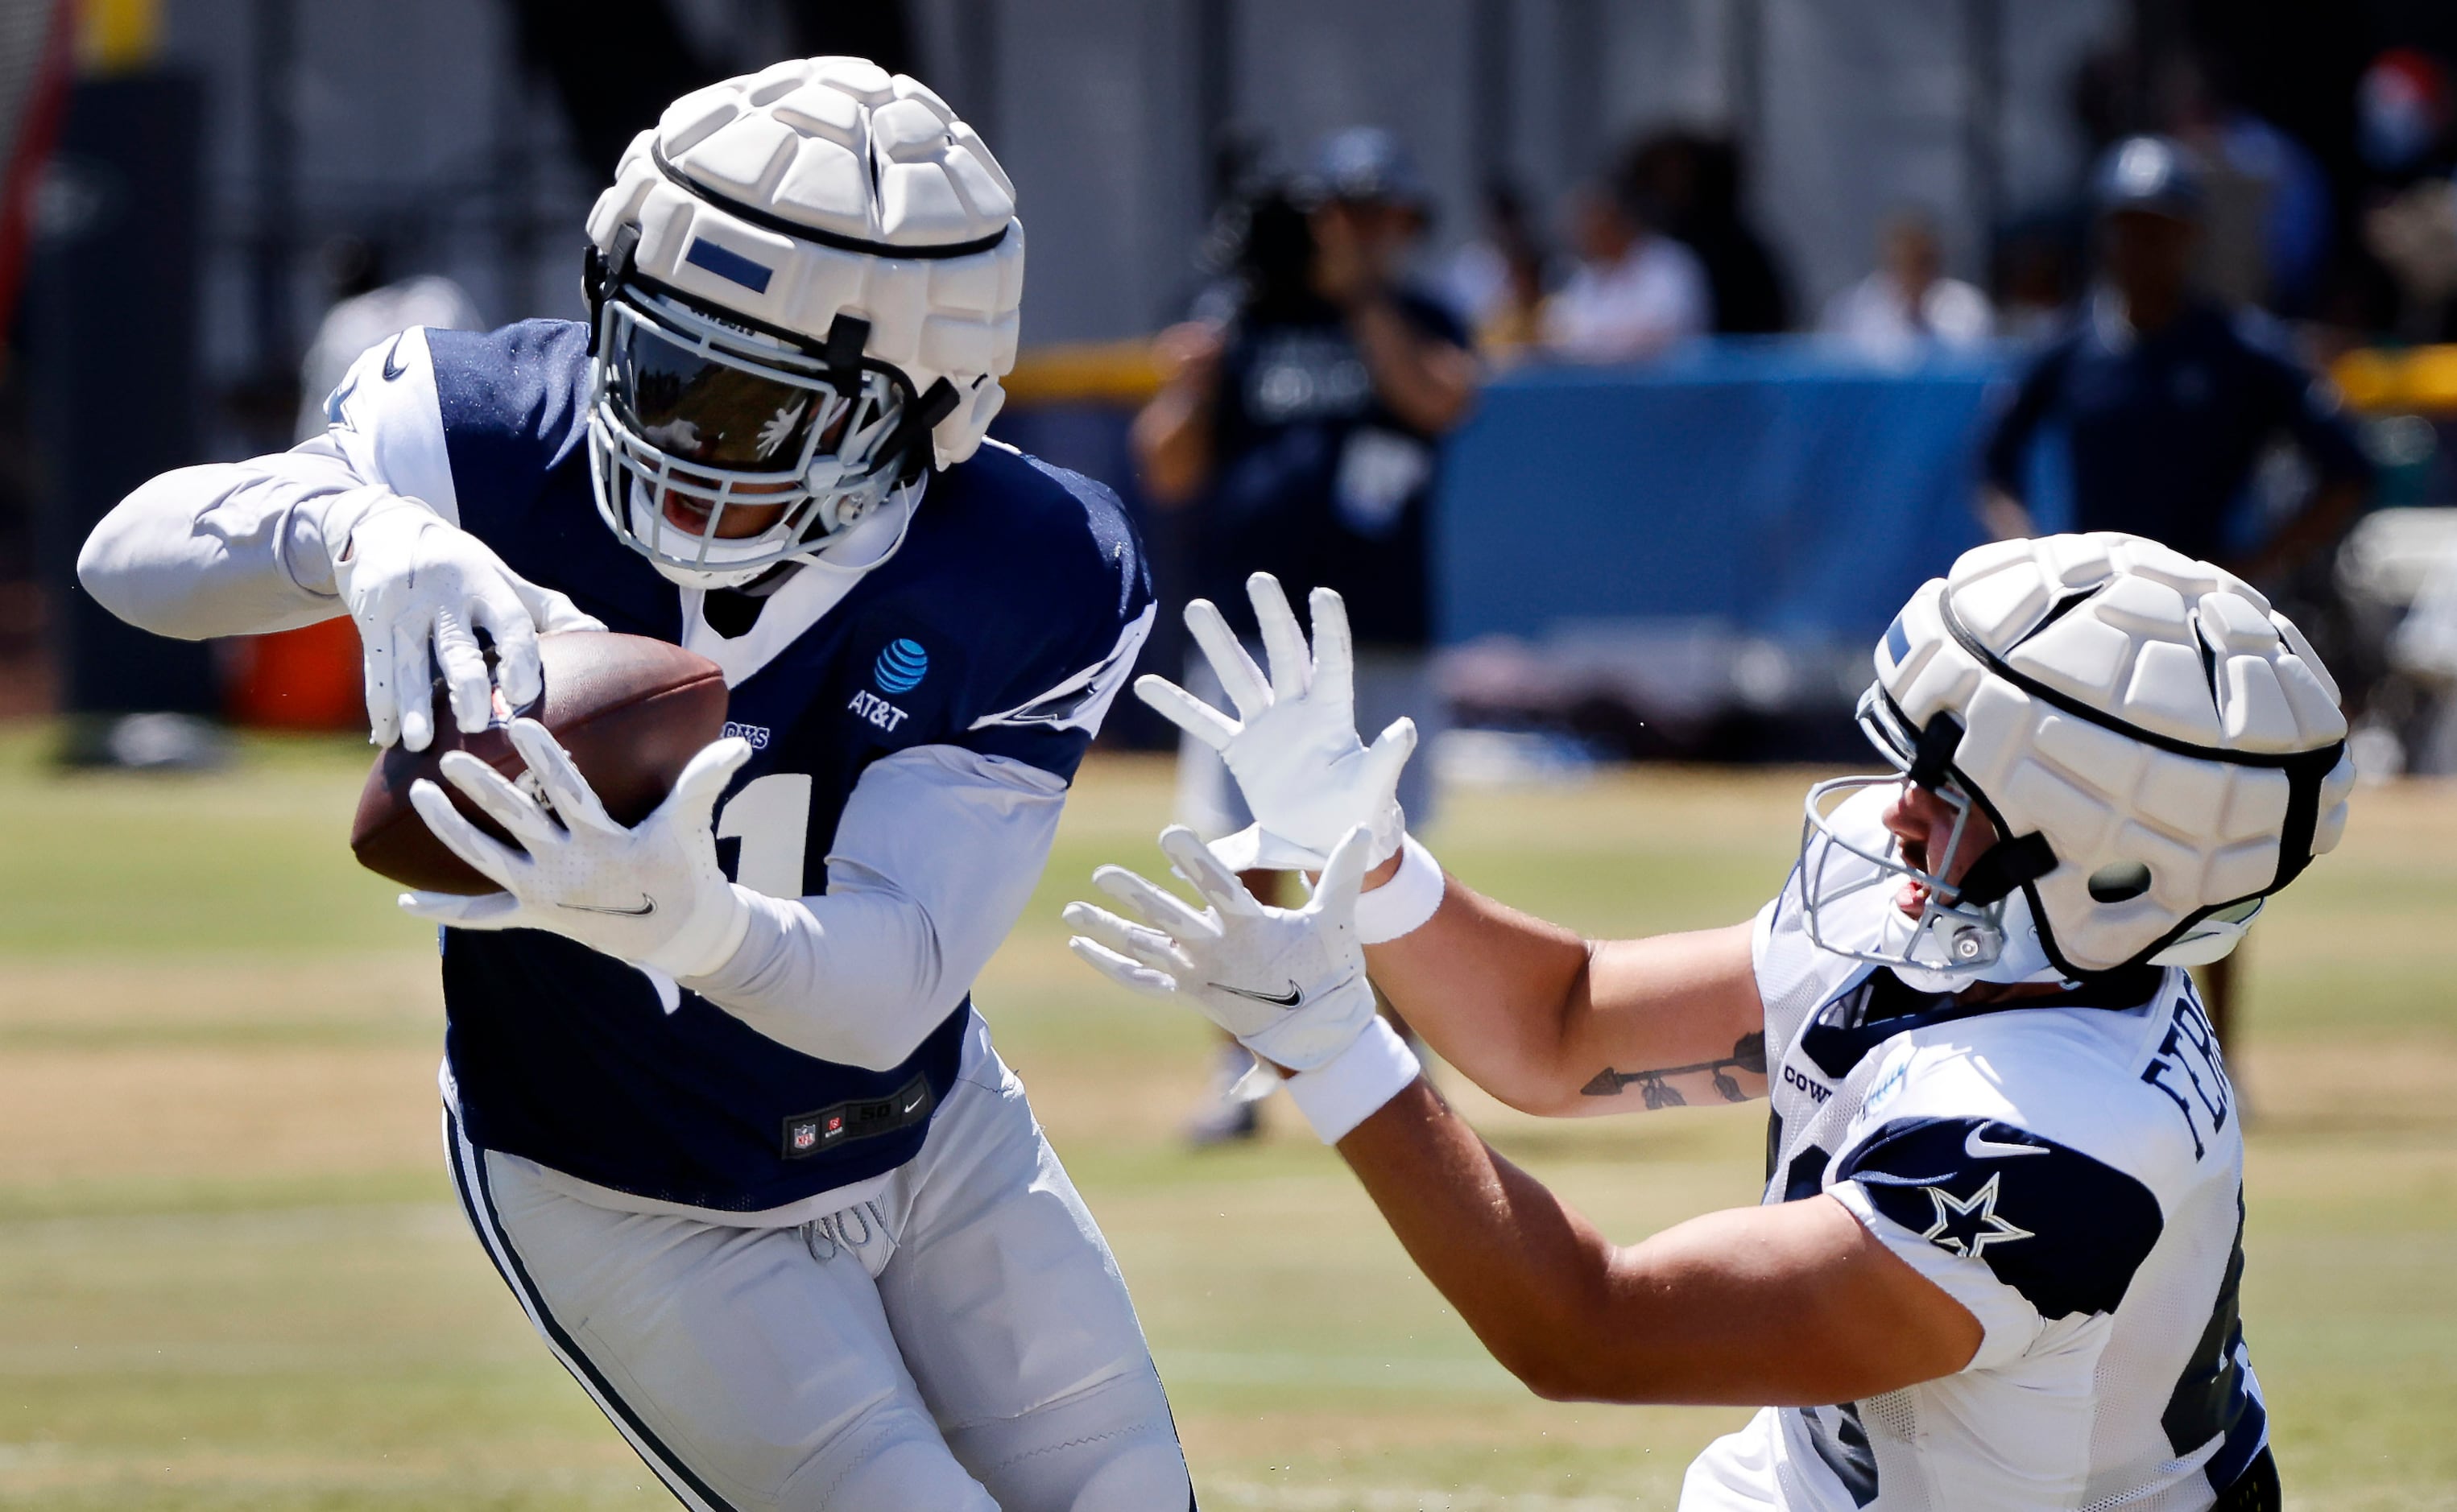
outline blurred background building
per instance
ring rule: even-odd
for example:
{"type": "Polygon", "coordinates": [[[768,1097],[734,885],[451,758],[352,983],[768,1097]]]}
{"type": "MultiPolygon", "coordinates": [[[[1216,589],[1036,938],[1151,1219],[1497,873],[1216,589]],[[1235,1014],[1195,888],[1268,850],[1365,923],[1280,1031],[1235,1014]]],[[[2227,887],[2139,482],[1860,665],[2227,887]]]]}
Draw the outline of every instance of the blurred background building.
{"type": "MultiPolygon", "coordinates": [[[[1980,441],[2029,344],[2065,328],[2094,263],[2085,186],[2092,162],[2129,133],[2168,133],[2207,166],[2200,284],[2215,299],[2266,310],[2299,360],[2337,375],[2381,473],[2371,511],[2314,571],[2337,604],[2373,765],[2457,760],[2441,693],[2457,673],[2457,607],[2403,629],[2410,603],[2457,605],[2456,530],[2445,421],[2456,409],[2457,230],[2451,133],[2457,10],[2418,0],[878,0],[857,8],[817,0],[15,0],[0,51],[57,59],[58,89],[0,92],[25,172],[32,241],[0,404],[0,705],[19,711],[232,713],[282,724],[348,721],[347,643],[184,649],[120,636],[80,610],[62,568],[86,521],[152,470],[281,446],[314,410],[336,352],[381,325],[577,315],[579,221],[624,142],[677,92],[783,55],[855,51],[924,77],[984,133],[1018,184],[1032,254],[1009,437],[1135,494],[1125,426],[1160,378],[1145,339],[1186,317],[1226,266],[1239,201],[1334,129],[1371,123],[1405,143],[1431,194],[1415,281],[1447,294],[1484,347],[1488,382],[1473,421],[1447,440],[1433,551],[1444,685],[1472,718],[1611,754],[1808,758],[1850,747],[1843,717],[1885,610],[1982,535],[1973,504],[1980,441]],[[1621,312],[1670,298],[1664,339],[1584,339],[1580,311],[1621,312]],[[1917,310],[1886,302],[1906,279],[1923,289],[1917,310]]],[[[2239,529],[2255,536],[2310,487],[2287,448],[2245,488],[2239,529]]],[[[1151,520],[1170,586],[1194,581],[1169,520],[1151,520]]],[[[2045,460],[2039,521],[2059,522],[2054,459],[2045,460]]],[[[1120,738],[1159,735],[1121,709],[1120,738]]]]}

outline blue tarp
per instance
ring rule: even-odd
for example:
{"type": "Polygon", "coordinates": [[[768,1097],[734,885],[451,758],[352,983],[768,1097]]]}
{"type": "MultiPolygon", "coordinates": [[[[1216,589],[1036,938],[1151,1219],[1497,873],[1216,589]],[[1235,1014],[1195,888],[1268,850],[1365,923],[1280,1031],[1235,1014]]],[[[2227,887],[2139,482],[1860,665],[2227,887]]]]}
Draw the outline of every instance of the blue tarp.
{"type": "Polygon", "coordinates": [[[1649,368],[1529,370],[1496,379],[1449,450],[1441,493],[1436,568],[1444,640],[1453,644],[1497,633],[1540,642],[1566,623],[1664,619],[1721,623],[1736,633],[1786,642],[1832,644],[1871,640],[1915,587],[1982,539],[1972,507],[1984,424],[2001,363],[1984,359],[1882,370],[1802,342],[1715,345],[1649,368]]]}

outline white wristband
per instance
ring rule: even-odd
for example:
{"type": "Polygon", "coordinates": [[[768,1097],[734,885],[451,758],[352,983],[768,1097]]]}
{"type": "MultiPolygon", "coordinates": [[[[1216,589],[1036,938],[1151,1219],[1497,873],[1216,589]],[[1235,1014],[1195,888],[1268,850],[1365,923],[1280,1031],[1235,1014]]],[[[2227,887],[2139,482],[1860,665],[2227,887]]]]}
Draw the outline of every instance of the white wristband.
{"type": "Polygon", "coordinates": [[[1404,936],[1426,923],[1436,911],[1446,890],[1446,878],[1437,861],[1411,835],[1402,836],[1399,869],[1383,885],[1359,896],[1353,919],[1358,938],[1364,945],[1378,945],[1404,936]]]}
{"type": "Polygon", "coordinates": [[[1286,1085],[1293,1102],[1325,1144],[1334,1144],[1411,1084],[1422,1073],[1418,1058],[1388,1022],[1377,1015],[1352,1044],[1323,1067],[1290,1077],[1286,1085]]]}

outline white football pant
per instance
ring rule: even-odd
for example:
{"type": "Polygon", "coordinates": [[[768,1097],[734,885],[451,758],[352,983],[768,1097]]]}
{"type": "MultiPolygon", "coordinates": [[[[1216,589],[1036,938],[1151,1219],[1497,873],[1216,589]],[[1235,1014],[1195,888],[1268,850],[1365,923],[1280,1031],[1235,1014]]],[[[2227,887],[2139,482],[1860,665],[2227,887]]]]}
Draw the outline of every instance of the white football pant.
{"type": "Polygon", "coordinates": [[[874,1197],[804,1228],[752,1229],[609,1210],[549,1189],[525,1162],[475,1150],[447,1114],[446,1138],[463,1201],[488,1252],[549,1346],[684,1504],[700,1512],[1168,1512],[1192,1506],[1190,1483],[1163,1390],[1112,1256],[1033,1116],[1022,1087],[975,1025],[959,1075],[918,1154],[874,1197]]]}

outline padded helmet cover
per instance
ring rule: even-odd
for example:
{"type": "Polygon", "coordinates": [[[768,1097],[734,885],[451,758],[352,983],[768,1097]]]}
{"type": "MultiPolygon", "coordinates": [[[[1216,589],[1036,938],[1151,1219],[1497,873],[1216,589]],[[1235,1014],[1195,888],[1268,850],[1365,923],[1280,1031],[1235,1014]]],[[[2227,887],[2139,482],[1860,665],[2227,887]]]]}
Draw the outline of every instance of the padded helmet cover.
{"type": "Polygon", "coordinates": [[[587,222],[597,251],[614,258],[626,230],[637,230],[629,266],[644,276],[708,305],[822,344],[840,312],[869,322],[864,355],[901,370],[918,395],[947,378],[959,402],[931,431],[935,464],[947,467],[973,455],[1005,397],[999,381],[1016,360],[1024,248],[1012,185],[978,134],[924,85],[857,57],[794,59],[686,94],[632,142],[587,222]]]}
{"type": "Polygon", "coordinates": [[[1963,726],[1951,771],[2007,839],[2041,834],[2056,866],[2025,887],[2051,960],[2076,977],[2164,958],[2169,965],[2221,955],[2235,935],[2208,916],[2275,892],[2341,838],[2354,778],[2336,685],[2301,632],[2242,580],[2140,537],[2102,533],[1997,542],[1964,554],[1946,578],[1928,582],[1899,614],[1874,654],[1882,716],[1872,725],[1906,762],[1918,732],[1942,714],[1963,726]],[[2146,867],[2147,889],[2108,902],[2094,896],[2093,876],[2127,877],[2135,888],[2146,867]],[[2188,948],[2202,935],[2214,942],[2196,956],[2188,948]]]}

